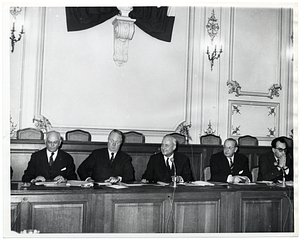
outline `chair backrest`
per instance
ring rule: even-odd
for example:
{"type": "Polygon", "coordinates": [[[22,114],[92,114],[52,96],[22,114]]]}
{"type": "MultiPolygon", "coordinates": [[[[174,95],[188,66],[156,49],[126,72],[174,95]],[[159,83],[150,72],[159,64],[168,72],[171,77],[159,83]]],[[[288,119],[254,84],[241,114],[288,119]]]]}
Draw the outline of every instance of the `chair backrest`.
{"type": "Polygon", "coordinates": [[[17,139],[37,139],[41,140],[44,139],[44,134],[41,130],[33,128],[24,128],[26,129],[21,129],[17,131],[17,139]]]}
{"type": "Polygon", "coordinates": [[[284,137],[284,139],[286,143],[287,147],[292,148],[293,148],[293,139],[292,138],[284,137]]]}
{"type": "Polygon", "coordinates": [[[91,141],[91,134],[89,132],[82,130],[78,129],[77,129],[70,131],[66,132],[66,140],[69,141],[91,141]]]}
{"type": "Polygon", "coordinates": [[[258,174],[259,169],[257,165],[256,167],[253,167],[251,171],[252,178],[252,182],[257,182],[258,174]]]}
{"type": "Polygon", "coordinates": [[[207,134],[209,135],[204,135],[200,137],[200,144],[211,145],[220,145],[222,144],[222,140],[221,140],[220,136],[218,136],[211,134],[207,134]]]}
{"type": "Polygon", "coordinates": [[[248,135],[244,135],[246,136],[242,136],[238,138],[238,145],[253,146],[258,146],[258,139],[255,137],[248,135]]]}
{"type": "Polygon", "coordinates": [[[173,133],[168,134],[172,136],[177,140],[178,144],[185,144],[186,142],[186,137],[183,135],[179,133],[175,133],[177,132],[173,133]]]}
{"type": "Polygon", "coordinates": [[[205,167],[203,171],[204,173],[204,181],[206,181],[210,180],[211,176],[211,173],[210,166],[206,166],[208,167],[205,167]]]}
{"type": "Polygon", "coordinates": [[[132,131],[124,133],[124,142],[127,143],[145,143],[145,136],[141,133],[135,131],[132,131]]]}

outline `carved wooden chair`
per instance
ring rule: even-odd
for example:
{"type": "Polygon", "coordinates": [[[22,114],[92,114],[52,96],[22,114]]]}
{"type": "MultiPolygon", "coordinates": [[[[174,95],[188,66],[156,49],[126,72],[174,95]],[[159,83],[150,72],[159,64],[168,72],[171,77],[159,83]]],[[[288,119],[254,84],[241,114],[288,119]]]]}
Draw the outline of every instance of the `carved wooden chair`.
{"type": "Polygon", "coordinates": [[[221,140],[220,136],[215,135],[211,134],[207,134],[209,135],[204,135],[200,137],[200,144],[211,145],[220,145],[222,144],[222,140],[221,140]]]}
{"type": "Polygon", "coordinates": [[[74,129],[76,130],[68,131],[66,133],[66,140],[69,141],[91,141],[91,134],[89,132],[82,130],[78,129],[74,129]]]}
{"type": "Polygon", "coordinates": [[[168,134],[172,136],[177,140],[178,144],[185,144],[186,142],[186,137],[183,135],[179,133],[173,132],[175,133],[172,133],[168,134]]]}
{"type": "Polygon", "coordinates": [[[127,143],[145,143],[145,136],[141,133],[134,131],[131,131],[124,133],[124,139],[125,137],[124,142],[127,143]]]}
{"type": "Polygon", "coordinates": [[[258,139],[255,137],[248,135],[244,135],[246,136],[242,136],[238,138],[238,145],[251,146],[258,146],[258,139]]]}
{"type": "Polygon", "coordinates": [[[44,138],[44,134],[41,130],[33,128],[27,128],[23,129],[19,129],[17,132],[17,139],[36,139],[43,140],[44,138]]]}

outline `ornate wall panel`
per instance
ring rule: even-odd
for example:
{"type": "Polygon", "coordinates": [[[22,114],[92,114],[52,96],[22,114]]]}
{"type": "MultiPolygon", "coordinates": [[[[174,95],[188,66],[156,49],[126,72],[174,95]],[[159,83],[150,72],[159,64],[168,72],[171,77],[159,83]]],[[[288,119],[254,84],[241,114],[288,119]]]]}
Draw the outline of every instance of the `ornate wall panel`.
{"type": "Polygon", "coordinates": [[[237,138],[243,135],[251,135],[258,138],[260,140],[268,140],[278,136],[279,128],[279,114],[280,116],[279,107],[279,103],[273,103],[250,101],[245,101],[229,100],[228,109],[228,128],[229,136],[232,137],[237,138]]]}
{"type": "Polygon", "coordinates": [[[229,93],[235,93],[236,96],[252,96],[273,98],[279,96],[282,89],[281,82],[281,69],[283,56],[282,51],[281,19],[282,13],[280,8],[233,8],[231,15],[231,49],[229,58],[231,62],[227,84],[229,88],[229,93]]]}
{"type": "MultiPolygon", "coordinates": [[[[190,86],[192,77],[189,73],[190,53],[193,49],[189,45],[188,34],[193,29],[189,29],[190,13],[188,7],[183,7],[176,10],[176,18],[181,20],[175,22],[171,45],[150,37],[137,28],[130,49],[131,58],[124,67],[120,68],[115,65],[112,58],[112,49],[113,39],[111,19],[104,23],[84,31],[70,32],[66,31],[64,8],[50,7],[45,10],[45,25],[41,34],[45,41],[43,47],[43,61],[39,68],[41,77],[37,78],[37,84],[40,91],[36,99],[36,116],[43,115],[49,119],[54,129],[64,132],[71,128],[80,128],[85,129],[95,135],[106,135],[111,128],[118,128],[125,131],[134,129],[144,132],[148,136],[158,132],[163,135],[167,132],[172,132],[181,122],[190,120],[190,86]],[[162,116],[167,117],[167,120],[162,120],[162,116]]],[[[100,138],[94,137],[97,141],[100,138]]]]}

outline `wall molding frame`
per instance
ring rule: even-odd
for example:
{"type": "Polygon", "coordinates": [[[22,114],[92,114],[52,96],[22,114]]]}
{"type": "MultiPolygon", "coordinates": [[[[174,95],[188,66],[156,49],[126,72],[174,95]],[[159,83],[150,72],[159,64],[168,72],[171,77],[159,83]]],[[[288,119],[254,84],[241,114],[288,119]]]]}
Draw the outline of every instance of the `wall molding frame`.
{"type": "Polygon", "coordinates": [[[241,136],[246,135],[250,135],[255,137],[262,141],[269,141],[269,140],[279,136],[280,128],[280,104],[271,102],[250,101],[236,100],[228,100],[228,126],[227,128],[228,136],[236,139],[241,136]]]}
{"type": "MultiPolygon", "coordinates": [[[[182,102],[183,107],[182,108],[183,112],[179,115],[184,117],[178,119],[177,124],[170,126],[173,128],[155,128],[151,129],[147,128],[137,128],[133,129],[130,127],[123,127],[119,129],[124,132],[133,130],[141,132],[146,136],[153,137],[157,136],[161,137],[170,132],[174,132],[178,125],[183,122],[190,124],[191,122],[192,100],[192,92],[193,70],[193,44],[195,13],[195,7],[187,7],[187,16],[186,23],[187,29],[186,34],[188,38],[185,48],[186,52],[186,64],[184,68],[185,81],[184,102],[182,102]]],[[[34,114],[31,118],[39,118],[42,116],[46,116],[50,121],[52,125],[52,129],[60,132],[63,134],[69,130],[78,128],[89,132],[94,136],[101,138],[104,137],[106,138],[108,133],[110,132],[112,128],[108,126],[104,127],[99,127],[91,125],[59,125],[51,121],[51,115],[45,115],[43,112],[43,107],[44,77],[45,63],[43,59],[45,52],[45,46],[44,41],[46,33],[47,10],[45,6],[40,8],[42,21],[39,26],[39,36],[40,42],[37,57],[42,60],[37,61],[36,69],[35,84],[36,84],[35,101],[31,104],[34,104],[34,114]]]]}
{"type": "Polygon", "coordinates": [[[235,33],[235,22],[237,21],[236,16],[236,8],[231,8],[230,19],[230,39],[229,62],[232,62],[232,64],[229,64],[229,72],[228,79],[226,83],[229,88],[228,93],[229,94],[235,93],[236,97],[242,96],[246,96],[265,97],[272,99],[275,97],[273,96],[280,97],[280,90],[282,90],[281,78],[282,76],[281,68],[282,68],[284,58],[284,54],[281,54],[283,50],[282,41],[282,16],[283,12],[281,8],[281,10],[277,17],[277,31],[276,35],[278,39],[277,52],[277,63],[274,70],[276,71],[276,79],[274,79],[274,82],[270,82],[270,86],[267,90],[267,92],[259,91],[262,89],[254,90],[250,90],[242,91],[242,87],[238,81],[234,76],[234,61],[235,63],[234,55],[235,33]]]}

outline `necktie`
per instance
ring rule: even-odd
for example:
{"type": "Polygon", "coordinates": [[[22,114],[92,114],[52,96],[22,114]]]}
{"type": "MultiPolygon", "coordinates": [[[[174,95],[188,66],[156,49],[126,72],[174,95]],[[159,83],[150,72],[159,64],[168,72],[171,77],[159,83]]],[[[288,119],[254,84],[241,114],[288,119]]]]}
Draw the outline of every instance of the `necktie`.
{"type": "Polygon", "coordinates": [[[172,168],[171,159],[169,158],[167,158],[167,166],[170,170],[172,168]]]}
{"type": "Polygon", "coordinates": [[[233,157],[228,158],[230,159],[230,166],[231,172],[232,172],[234,164],[232,158],[233,157]]]}
{"type": "Polygon", "coordinates": [[[111,158],[110,159],[112,163],[114,159],[114,153],[111,153],[111,158]]]}
{"type": "Polygon", "coordinates": [[[49,165],[52,166],[53,162],[53,158],[54,152],[52,152],[50,157],[49,160],[49,165]]]}

